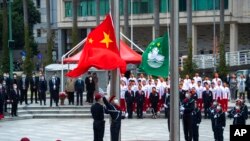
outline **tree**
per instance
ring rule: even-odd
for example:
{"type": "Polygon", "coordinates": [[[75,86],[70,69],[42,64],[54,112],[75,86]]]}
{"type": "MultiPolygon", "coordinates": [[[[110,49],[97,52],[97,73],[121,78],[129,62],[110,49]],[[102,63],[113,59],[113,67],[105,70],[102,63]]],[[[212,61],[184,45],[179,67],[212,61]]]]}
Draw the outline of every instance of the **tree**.
{"type": "Polygon", "coordinates": [[[9,56],[8,39],[8,23],[7,6],[7,0],[3,0],[2,15],[2,19],[4,19],[0,21],[2,21],[2,37],[1,35],[2,39],[2,55],[1,60],[2,58],[1,64],[1,68],[0,70],[3,72],[1,73],[5,72],[9,72],[10,69],[9,56]]]}
{"type": "Polygon", "coordinates": [[[225,78],[228,72],[228,67],[226,65],[225,53],[224,38],[224,11],[225,11],[224,6],[224,0],[220,0],[220,42],[219,46],[220,60],[218,70],[218,72],[222,78],[225,78]]]}
{"type": "Polygon", "coordinates": [[[47,40],[48,46],[47,46],[48,48],[46,56],[47,56],[46,65],[49,64],[53,63],[52,62],[52,57],[53,41],[51,29],[51,25],[50,14],[50,0],[46,0],[46,11],[47,27],[47,40]]]}
{"type": "Polygon", "coordinates": [[[27,75],[27,76],[31,76],[34,65],[32,61],[32,51],[30,45],[29,27],[28,14],[28,9],[27,0],[23,0],[23,4],[24,26],[24,41],[25,45],[24,46],[26,53],[26,55],[25,60],[23,65],[24,73],[28,74],[27,75]]]}
{"type": "Polygon", "coordinates": [[[192,39],[192,0],[187,0],[187,5],[186,3],[187,11],[187,41],[188,53],[188,57],[186,61],[184,62],[184,66],[183,70],[182,75],[183,76],[187,74],[190,74],[188,75],[193,76],[195,72],[196,65],[195,64],[192,60],[193,56],[193,52],[192,39]]]}
{"type": "Polygon", "coordinates": [[[154,0],[154,26],[155,32],[154,30],[155,34],[155,38],[159,37],[160,36],[159,32],[160,28],[159,17],[159,12],[160,0],[154,0]]]}
{"type": "Polygon", "coordinates": [[[73,20],[72,35],[72,48],[76,45],[78,44],[78,33],[77,18],[77,8],[78,0],[72,0],[73,5],[72,3],[73,15],[73,20]]]}

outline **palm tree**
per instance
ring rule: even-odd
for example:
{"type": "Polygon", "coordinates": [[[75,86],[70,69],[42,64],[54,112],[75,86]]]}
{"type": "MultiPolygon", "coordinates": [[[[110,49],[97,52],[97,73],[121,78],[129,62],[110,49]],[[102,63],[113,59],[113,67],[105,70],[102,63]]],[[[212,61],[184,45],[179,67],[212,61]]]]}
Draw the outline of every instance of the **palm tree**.
{"type": "Polygon", "coordinates": [[[96,24],[99,25],[100,23],[100,0],[96,0],[96,24]]]}
{"type": "Polygon", "coordinates": [[[128,14],[128,0],[123,0],[123,7],[124,21],[124,35],[127,37],[129,37],[129,29],[128,14]]]}
{"type": "Polygon", "coordinates": [[[47,40],[48,46],[47,55],[48,59],[47,57],[47,62],[45,63],[50,64],[52,63],[52,55],[53,41],[51,27],[50,11],[50,0],[46,0],[46,11],[47,27],[47,40]]]}
{"type": "Polygon", "coordinates": [[[32,59],[31,56],[32,56],[32,52],[29,42],[30,38],[29,40],[30,35],[29,37],[29,32],[28,15],[28,9],[27,0],[23,0],[23,5],[24,21],[24,46],[26,53],[26,57],[24,63],[24,72],[28,75],[26,76],[31,76],[33,69],[33,63],[31,59],[32,59]]]}
{"type": "Polygon", "coordinates": [[[220,54],[219,71],[220,74],[222,78],[226,76],[227,72],[227,69],[225,57],[225,53],[224,38],[224,12],[225,11],[224,6],[224,0],[220,0],[220,46],[219,50],[220,54]]]}
{"type": "Polygon", "coordinates": [[[155,32],[154,30],[155,34],[155,38],[159,37],[160,24],[159,21],[159,10],[160,0],[154,0],[154,26],[155,32]]]}
{"type": "Polygon", "coordinates": [[[73,20],[72,35],[72,47],[74,47],[78,42],[78,33],[77,18],[77,14],[78,0],[72,0],[73,5],[72,3],[73,16],[73,20]]]}
{"type": "Polygon", "coordinates": [[[8,24],[7,7],[7,0],[3,0],[2,15],[3,22],[2,29],[2,43],[3,47],[2,56],[2,62],[1,60],[2,66],[2,72],[9,72],[10,68],[9,65],[10,65],[9,61],[9,57],[8,40],[8,24]]]}

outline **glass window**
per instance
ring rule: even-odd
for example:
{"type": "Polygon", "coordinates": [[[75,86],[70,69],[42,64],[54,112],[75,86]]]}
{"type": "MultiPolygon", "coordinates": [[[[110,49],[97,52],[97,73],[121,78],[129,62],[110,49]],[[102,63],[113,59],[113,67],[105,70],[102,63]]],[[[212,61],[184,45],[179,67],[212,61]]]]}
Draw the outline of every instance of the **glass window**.
{"type": "Polygon", "coordinates": [[[37,29],[37,37],[41,37],[41,29],[37,29]]]}
{"type": "MultiPolygon", "coordinates": [[[[96,5],[95,0],[82,0],[80,1],[79,12],[80,14],[78,15],[83,16],[95,16],[96,14],[96,5]]],[[[101,0],[100,3],[101,5],[101,0]]]]}
{"type": "Polygon", "coordinates": [[[72,2],[70,1],[65,1],[65,17],[72,17],[72,2]]]}
{"type": "Polygon", "coordinates": [[[36,7],[39,8],[40,8],[40,0],[36,0],[36,7]]]}

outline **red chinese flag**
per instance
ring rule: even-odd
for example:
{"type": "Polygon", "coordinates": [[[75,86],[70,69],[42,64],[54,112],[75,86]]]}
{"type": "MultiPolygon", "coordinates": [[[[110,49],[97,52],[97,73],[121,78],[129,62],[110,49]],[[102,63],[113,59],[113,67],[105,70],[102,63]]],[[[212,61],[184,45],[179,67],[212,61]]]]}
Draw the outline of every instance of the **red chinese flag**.
{"type": "Polygon", "coordinates": [[[105,20],[90,33],[89,34],[86,41],[85,46],[83,47],[81,56],[79,60],[77,68],[67,73],[66,76],[73,77],[77,77],[88,71],[89,67],[94,67],[98,69],[111,70],[118,68],[120,68],[120,70],[123,74],[126,70],[126,63],[122,58],[121,60],[120,54],[117,47],[115,35],[112,21],[110,14],[106,16],[105,20]]]}

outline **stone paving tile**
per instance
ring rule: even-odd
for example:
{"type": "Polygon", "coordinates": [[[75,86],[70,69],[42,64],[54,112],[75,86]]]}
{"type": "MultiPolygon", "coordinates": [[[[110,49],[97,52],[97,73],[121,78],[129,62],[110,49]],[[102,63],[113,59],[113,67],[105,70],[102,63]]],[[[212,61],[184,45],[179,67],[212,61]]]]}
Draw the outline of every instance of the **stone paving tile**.
{"type": "MultiPolygon", "coordinates": [[[[93,134],[92,119],[28,119],[26,120],[0,121],[0,141],[19,141],[21,137],[27,136],[33,141],[55,141],[56,139],[60,139],[63,141],[93,141],[93,134]]],[[[130,120],[126,119],[122,121],[122,126],[121,130],[123,132],[121,137],[122,141],[167,141],[169,138],[169,134],[167,128],[167,119],[132,119],[130,120]]],[[[213,141],[213,134],[211,128],[211,124],[210,120],[203,119],[200,127],[200,141],[213,141]]],[[[106,119],[105,134],[104,141],[110,141],[109,119],[106,119]]],[[[229,126],[232,122],[232,120],[227,119],[227,124],[224,133],[224,140],[229,141],[229,126]]],[[[184,141],[182,125],[182,122],[180,122],[180,140],[184,141]]],[[[250,125],[250,119],[246,122],[250,125]]]]}

